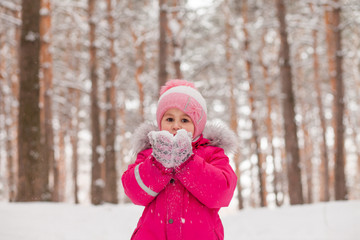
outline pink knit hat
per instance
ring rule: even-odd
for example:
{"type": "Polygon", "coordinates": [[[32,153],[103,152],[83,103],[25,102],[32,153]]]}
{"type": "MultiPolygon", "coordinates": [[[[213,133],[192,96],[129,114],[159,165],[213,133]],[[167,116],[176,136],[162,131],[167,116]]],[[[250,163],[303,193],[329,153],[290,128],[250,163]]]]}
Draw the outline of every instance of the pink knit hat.
{"type": "Polygon", "coordinates": [[[200,93],[195,87],[194,84],[185,80],[170,80],[161,88],[160,93],[160,98],[158,104],[156,115],[158,126],[160,129],[161,125],[161,120],[166,111],[172,108],[176,108],[182,111],[188,115],[192,120],[194,124],[195,128],[194,134],[194,138],[198,137],[203,131],[206,123],[207,115],[207,111],[206,102],[200,93]]]}

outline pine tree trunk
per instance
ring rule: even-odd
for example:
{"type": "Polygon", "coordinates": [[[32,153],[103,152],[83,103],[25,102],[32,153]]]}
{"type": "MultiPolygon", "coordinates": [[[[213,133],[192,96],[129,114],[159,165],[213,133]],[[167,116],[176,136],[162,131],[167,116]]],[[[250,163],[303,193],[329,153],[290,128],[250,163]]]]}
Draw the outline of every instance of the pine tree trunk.
{"type": "MultiPolygon", "coordinates": [[[[232,50],[230,44],[231,34],[233,29],[230,23],[229,14],[228,1],[226,0],[224,13],[226,18],[225,26],[226,36],[225,42],[226,60],[226,66],[228,66],[226,69],[227,77],[227,81],[229,85],[230,89],[230,128],[234,131],[236,135],[238,134],[237,105],[236,98],[234,92],[235,85],[233,77],[232,60],[232,54],[231,56],[232,50]]],[[[240,149],[237,149],[237,153],[234,154],[235,172],[238,179],[237,183],[238,197],[238,209],[244,209],[243,202],[241,181],[240,160],[240,149]]]]}
{"type": "MultiPolygon", "coordinates": [[[[327,45],[328,64],[330,76],[330,80],[332,91],[334,95],[333,106],[333,126],[335,139],[334,142],[334,180],[335,200],[344,200],[347,198],[347,194],[345,174],[345,165],[344,142],[344,126],[343,122],[344,108],[344,86],[342,76],[342,64],[341,41],[340,14],[341,10],[340,6],[335,6],[335,7],[325,4],[325,11],[326,37],[327,45]]],[[[338,0],[334,0],[334,4],[339,5],[338,0]]]]}
{"type": "Polygon", "coordinates": [[[299,165],[300,161],[297,132],[297,126],[295,122],[295,99],[292,86],[292,80],[290,60],[290,49],[287,38],[287,27],[285,19],[286,13],[285,5],[283,0],[277,0],[277,15],[280,26],[280,34],[281,42],[279,58],[280,68],[281,82],[282,98],[283,112],[285,135],[285,143],[288,180],[289,187],[288,188],[291,205],[298,204],[303,204],[303,198],[301,178],[301,171],[299,165]]]}
{"type": "Polygon", "coordinates": [[[71,130],[70,133],[70,140],[72,148],[72,174],[73,188],[74,200],[75,204],[79,204],[78,191],[79,190],[78,183],[78,144],[79,140],[78,136],[79,128],[79,110],[80,94],[79,90],[75,89],[69,89],[70,97],[74,102],[74,106],[76,109],[76,111],[74,115],[75,120],[70,121],[71,130]]]}
{"type": "MultiPolygon", "coordinates": [[[[258,177],[259,185],[260,189],[259,194],[260,202],[260,206],[263,207],[267,206],[267,202],[266,198],[267,194],[266,189],[266,175],[263,156],[261,152],[261,149],[259,136],[258,125],[257,121],[255,117],[256,113],[255,102],[255,90],[254,81],[252,77],[252,63],[249,57],[245,60],[246,71],[247,75],[247,79],[249,86],[248,96],[251,113],[250,111],[250,119],[252,123],[252,137],[255,144],[255,152],[257,157],[258,177]]],[[[245,40],[244,47],[244,51],[246,56],[251,56],[250,52],[250,46],[249,48],[250,41],[248,32],[246,26],[248,23],[247,10],[248,12],[247,0],[242,1],[242,9],[243,25],[244,23],[243,30],[245,40]]]]}
{"type": "MultiPolygon", "coordinates": [[[[334,28],[335,53],[336,53],[335,57],[336,77],[335,75],[336,83],[336,89],[334,97],[334,101],[335,107],[334,106],[335,128],[335,193],[335,200],[346,200],[347,198],[346,178],[345,173],[345,156],[344,141],[345,127],[343,122],[344,116],[344,86],[342,74],[342,58],[341,31],[340,21],[341,7],[337,6],[338,7],[333,8],[334,28]]],[[[335,3],[339,5],[339,0],[335,0],[335,3]]]]}
{"type": "Polygon", "coordinates": [[[48,182],[47,159],[44,159],[41,153],[41,132],[40,119],[39,96],[39,87],[40,37],[40,0],[22,1],[22,27],[21,32],[19,66],[20,64],[20,82],[19,105],[18,149],[19,165],[18,178],[19,176],[17,201],[42,201],[47,199],[48,182]]]}
{"type": "Polygon", "coordinates": [[[158,79],[159,87],[163,86],[166,82],[168,77],[167,68],[167,57],[168,53],[167,48],[167,37],[166,35],[168,22],[167,24],[167,0],[159,0],[159,34],[160,32],[159,41],[159,66],[158,79]]]}
{"type": "Polygon", "coordinates": [[[136,53],[136,57],[135,62],[136,62],[135,81],[138,89],[139,101],[139,113],[141,118],[141,122],[145,120],[145,105],[144,101],[145,97],[144,86],[141,80],[142,75],[144,71],[145,65],[145,48],[146,44],[144,36],[145,32],[140,36],[141,39],[139,43],[139,37],[138,37],[133,29],[131,29],[134,45],[136,53]]]}
{"type": "Polygon", "coordinates": [[[105,167],[106,171],[105,178],[104,201],[112,203],[118,203],[117,188],[117,172],[115,150],[116,128],[116,89],[115,80],[117,72],[117,68],[115,62],[115,55],[114,44],[115,40],[112,36],[114,35],[114,20],[112,16],[113,11],[112,6],[111,0],[107,0],[107,9],[109,29],[110,41],[110,47],[109,51],[111,60],[111,64],[110,69],[108,69],[106,89],[106,100],[107,108],[106,112],[105,131],[105,167]]]}
{"type": "MultiPolygon", "coordinates": [[[[50,48],[52,38],[51,29],[51,6],[49,0],[41,0],[41,5],[40,34],[41,43],[40,48],[40,69],[41,73],[40,76],[41,88],[40,90],[41,94],[40,98],[43,102],[41,111],[42,125],[42,137],[43,153],[44,159],[47,159],[47,164],[46,168],[49,173],[51,172],[51,167],[54,163],[54,136],[52,123],[53,119],[52,115],[52,102],[53,80],[53,74],[52,67],[53,63],[50,48]]],[[[51,200],[56,201],[54,198],[51,200]]]]}
{"type": "Polygon", "coordinates": [[[66,116],[62,114],[63,115],[59,117],[63,120],[60,122],[64,123],[60,126],[58,133],[58,157],[55,159],[54,164],[54,182],[53,201],[58,202],[63,202],[65,199],[65,185],[66,181],[65,176],[65,141],[66,133],[67,129],[68,129],[66,116]]]}
{"type": "MultiPolygon", "coordinates": [[[[16,154],[15,150],[16,140],[16,118],[15,109],[12,103],[17,101],[17,91],[14,91],[14,85],[15,81],[11,81],[11,74],[8,76],[1,74],[6,72],[5,61],[0,60],[0,116],[3,116],[4,121],[0,122],[0,132],[5,132],[4,149],[4,154],[6,158],[6,174],[1,175],[3,165],[1,161],[3,159],[1,150],[0,157],[0,182],[5,181],[5,175],[7,182],[7,189],[4,185],[4,190],[7,190],[8,198],[9,202],[14,202],[16,199],[16,154]],[[7,91],[5,90],[8,86],[12,91],[7,91]]],[[[3,49],[4,42],[2,37],[0,37],[0,50],[3,49]]],[[[17,59],[16,54],[11,54],[12,58],[17,59]]]]}
{"type": "Polygon", "coordinates": [[[184,78],[181,69],[181,60],[183,44],[184,41],[183,36],[183,24],[182,15],[178,13],[184,8],[181,4],[182,1],[177,0],[173,0],[172,3],[172,8],[177,10],[172,11],[172,21],[177,23],[175,24],[177,24],[176,28],[170,28],[169,33],[170,31],[170,36],[172,44],[172,60],[175,71],[175,78],[180,79],[184,78]],[[174,31],[177,30],[176,32],[174,31]]]}
{"type": "MultiPolygon", "coordinates": [[[[322,138],[321,147],[321,153],[320,180],[320,201],[330,201],[329,184],[329,162],[327,142],[326,133],[326,120],[325,118],[322,97],[321,80],[319,76],[319,59],[317,49],[318,51],[318,42],[317,31],[316,29],[312,31],[313,41],[313,47],[314,51],[313,56],[314,81],[316,95],[316,99],[319,111],[319,116],[321,127],[321,140],[322,138]]],[[[313,6],[314,5],[310,4],[311,11],[314,13],[313,6]]]]}
{"type": "Polygon", "coordinates": [[[278,181],[279,181],[278,177],[277,166],[275,159],[275,151],[273,141],[274,137],[273,128],[273,122],[271,117],[273,110],[273,103],[274,105],[273,99],[272,101],[273,96],[271,96],[271,83],[269,78],[268,67],[264,62],[263,59],[263,55],[261,51],[261,49],[263,49],[266,44],[265,39],[265,35],[266,31],[262,36],[262,47],[259,51],[259,62],[262,68],[263,78],[264,80],[265,78],[265,90],[266,102],[267,112],[265,124],[266,124],[267,132],[267,140],[270,151],[270,155],[272,159],[273,171],[273,189],[275,197],[275,201],[277,206],[280,206],[279,195],[278,181]]]}
{"type": "MultiPolygon", "coordinates": [[[[312,147],[313,145],[310,134],[309,135],[308,127],[306,123],[306,120],[304,120],[301,125],[304,136],[304,146],[302,154],[303,157],[305,174],[304,174],[306,181],[306,190],[307,188],[306,195],[306,203],[311,204],[309,203],[313,203],[313,176],[312,172],[313,172],[312,158],[311,154],[314,152],[312,147]]],[[[303,116],[306,116],[306,111],[303,107],[303,116]]]]}
{"type": "Polygon", "coordinates": [[[92,204],[97,205],[101,204],[103,201],[103,192],[104,182],[102,178],[101,171],[100,155],[102,146],[101,147],[100,122],[100,110],[98,104],[98,86],[97,63],[97,50],[95,44],[95,31],[96,23],[94,17],[95,3],[97,2],[94,0],[88,0],[89,14],[89,27],[90,31],[89,35],[90,41],[90,78],[92,83],[91,94],[91,121],[92,143],[92,156],[91,160],[92,164],[91,187],[91,200],[92,204]]]}
{"type": "MultiPolygon", "coordinates": [[[[18,157],[17,144],[18,140],[17,136],[18,118],[18,109],[10,104],[6,105],[9,109],[9,116],[8,116],[11,120],[11,125],[9,126],[8,141],[7,148],[9,169],[8,175],[9,193],[9,201],[13,202],[16,201],[17,184],[18,168],[18,157]]],[[[11,98],[10,102],[18,102],[19,96],[19,76],[18,74],[19,70],[19,66],[16,60],[13,64],[12,63],[10,78],[8,78],[8,84],[11,89],[11,98]]],[[[13,59],[18,59],[19,55],[18,49],[20,40],[21,32],[20,26],[16,26],[15,35],[14,41],[18,44],[11,48],[11,55],[13,59]]],[[[14,11],[13,14],[15,18],[20,19],[20,11],[14,11]]]]}

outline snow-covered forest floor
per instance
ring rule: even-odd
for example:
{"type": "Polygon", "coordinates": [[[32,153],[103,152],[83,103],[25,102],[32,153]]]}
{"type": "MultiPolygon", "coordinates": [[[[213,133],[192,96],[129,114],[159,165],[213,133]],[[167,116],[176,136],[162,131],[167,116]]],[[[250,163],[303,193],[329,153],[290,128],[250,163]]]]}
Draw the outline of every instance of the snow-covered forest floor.
{"type": "MultiPolygon", "coordinates": [[[[143,208],[132,204],[120,205],[105,205],[99,206],[66,204],[62,203],[12,203],[0,202],[0,240],[124,240],[129,239],[141,214],[143,208]]],[[[225,240],[355,240],[360,238],[360,201],[349,201],[347,202],[339,202],[319,203],[311,205],[293,206],[286,206],[275,209],[247,209],[240,211],[230,208],[221,209],[221,216],[225,230],[225,240]]]]}

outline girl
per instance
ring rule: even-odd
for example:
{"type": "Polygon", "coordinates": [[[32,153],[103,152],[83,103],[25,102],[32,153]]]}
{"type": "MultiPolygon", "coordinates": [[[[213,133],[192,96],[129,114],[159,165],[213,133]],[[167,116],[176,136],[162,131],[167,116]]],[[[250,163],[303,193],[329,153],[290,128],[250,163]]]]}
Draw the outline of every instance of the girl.
{"type": "Polygon", "coordinates": [[[161,90],[156,115],[158,127],[149,124],[141,126],[134,134],[135,146],[139,147],[137,158],[134,164],[130,165],[123,175],[122,180],[126,195],[136,204],[146,206],[131,239],[138,240],[203,240],[216,240],[224,238],[224,231],[218,212],[220,208],[228,206],[235,190],[237,177],[229,164],[229,160],[223,149],[232,147],[235,142],[234,134],[227,129],[216,126],[205,126],[207,117],[206,103],[203,97],[195,88],[193,84],[184,80],[170,80],[161,90]]]}

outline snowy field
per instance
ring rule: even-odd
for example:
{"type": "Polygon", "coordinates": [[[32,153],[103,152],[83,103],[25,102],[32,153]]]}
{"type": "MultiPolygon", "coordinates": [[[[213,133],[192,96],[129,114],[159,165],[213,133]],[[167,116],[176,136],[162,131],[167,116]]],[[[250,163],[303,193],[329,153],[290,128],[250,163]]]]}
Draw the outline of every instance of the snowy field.
{"type": "MultiPolygon", "coordinates": [[[[0,202],[0,240],[125,240],[129,239],[142,212],[142,207],[131,205],[105,205],[101,206],[79,205],[56,203],[12,203],[0,202]]],[[[348,202],[340,202],[320,203],[312,205],[294,206],[288,206],[276,209],[248,209],[240,212],[227,209],[221,210],[221,216],[225,229],[225,240],[331,240],[360,240],[360,201],[350,201],[348,202]]]]}

